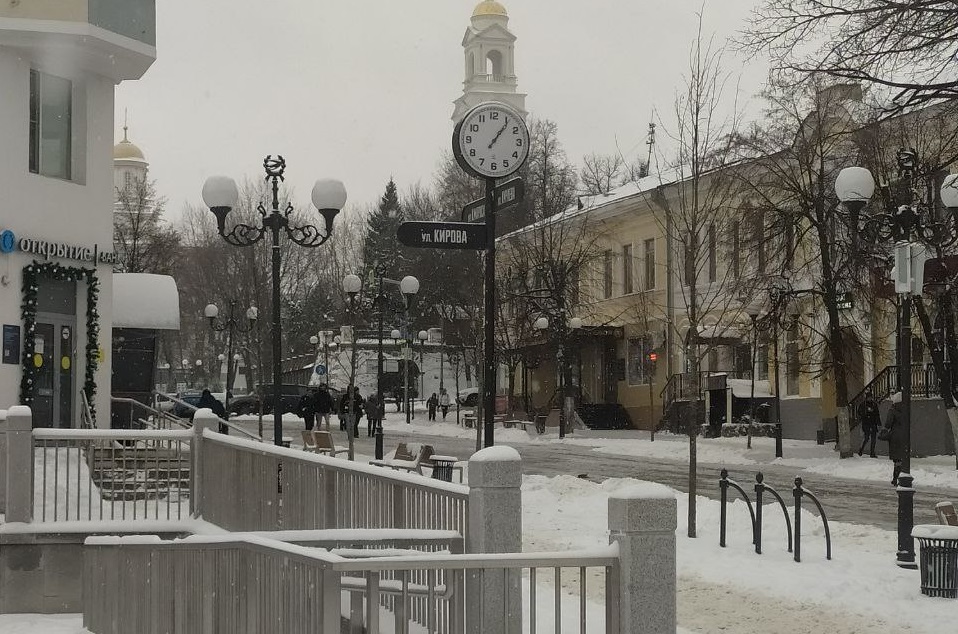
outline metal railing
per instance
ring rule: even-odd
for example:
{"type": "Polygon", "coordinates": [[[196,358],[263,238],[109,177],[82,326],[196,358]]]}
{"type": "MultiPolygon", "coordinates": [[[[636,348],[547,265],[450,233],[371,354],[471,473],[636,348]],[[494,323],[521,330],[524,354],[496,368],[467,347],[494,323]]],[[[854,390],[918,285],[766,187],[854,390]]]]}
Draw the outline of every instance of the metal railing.
{"type": "Polygon", "coordinates": [[[190,454],[193,433],[189,431],[154,430],[125,430],[47,429],[39,428],[32,431],[34,464],[33,485],[33,521],[38,522],[151,519],[156,520],[177,520],[190,518],[191,482],[190,454]]]}
{"type": "Polygon", "coordinates": [[[563,624],[577,623],[579,634],[618,633],[620,563],[616,546],[585,552],[468,555],[439,553],[391,557],[347,558],[322,550],[297,546],[258,536],[234,534],[231,538],[199,536],[167,542],[151,536],[126,538],[88,537],[84,551],[84,627],[97,634],[158,631],[189,631],[187,625],[205,624],[205,632],[339,632],[347,620],[351,631],[406,633],[414,623],[429,633],[458,634],[467,631],[505,631],[523,615],[530,633],[558,631],[563,624]],[[346,619],[342,617],[343,605],[348,606],[346,619]]]}
{"type": "MultiPolygon", "coordinates": [[[[899,370],[897,365],[885,366],[864,388],[851,398],[848,405],[849,419],[852,429],[860,423],[859,410],[866,397],[871,395],[877,403],[887,398],[893,393],[900,390],[899,379],[899,370]]],[[[934,364],[912,364],[911,369],[912,396],[919,398],[934,398],[939,396],[941,379],[934,364]]],[[[953,377],[951,381],[956,382],[958,377],[953,377]]],[[[950,368],[950,364],[946,363],[946,368],[950,368]]]]}
{"type": "Polygon", "coordinates": [[[148,428],[153,429],[190,429],[189,421],[185,421],[169,413],[154,408],[132,398],[116,397],[111,397],[111,404],[122,404],[129,407],[129,416],[126,429],[148,428]],[[140,415],[135,414],[139,411],[140,415]]]}
{"type": "MultiPolygon", "coordinates": [[[[215,417],[219,424],[224,425],[233,431],[246,438],[262,442],[264,441],[260,436],[255,433],[249,431],[226,419],[215,417]]],[[[154,392],[154,396],[158,399],[162,398],[185,408],[192,413],[198,412],[198,408],[191,404],[171,395],[159,392],[154,392]]],[[[187,427],[191,427],[191,423],[185,420],[153,408],[148,408],[152,411],[177,420],[187,427]]]]}
{"type": "Polygon", "coordinates": [[[203,434],[202,459],[198,464],[200,489],[197,493],[196,508],[204,519],[232,531],[332,528],[395,528],[449,530],[465,535],[469,487],[314,454],[228,437],[206,430],[203,434]]]}

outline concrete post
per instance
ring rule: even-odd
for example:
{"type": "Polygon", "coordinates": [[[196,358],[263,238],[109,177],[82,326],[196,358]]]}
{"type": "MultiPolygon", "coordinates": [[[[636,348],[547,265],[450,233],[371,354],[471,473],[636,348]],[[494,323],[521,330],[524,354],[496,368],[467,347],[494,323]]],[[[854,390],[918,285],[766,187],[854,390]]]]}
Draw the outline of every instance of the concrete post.
{"type": "Polygon", "coordinates": [[[32,428],[32,412],[28,406],[14,406],[7,411],[6,458],[6,522],[31,522],[34,492],[34,458],[32,428]]]}
{"type": "Polygon", "coordinates": [[[192,455],[191,474],[191,498],[193,507],[192,512],[193,517],[201,517],[203,510],[202,497],[204,493],[202,479],[203,441],[202,435],[205,429],[214,430],[218,429],[219,420],[209,408],[203,408],[196,411],[193,418],[193,428],[194,436],[191,451],[192,455]]]}
{"type": "Polygon", "coordinates": [[[0,410],[0,513],[5,513],[6,505],[6,463],[7,457],[6,450],[7,410],[0,410]]]}
{"type": "Polygon", "coordinates": [[[673,491],[667,487],[653,483],[646,483],[618,493],[609,499],[609,515],[610,543],[618,543],[620,557],[619,606],[620,634],[673,634],[676,630],[676,547],[677,503],[673,491]]]}
{"type": "MultiPolygon", "coordinates": [[[[468,475],[470,488],[466,547],[467,553],[517,553],[522,551],[521,533],[521,459],[516,449],[504,446],[493,446],[475,453],[469,460],[468,475]]],[[[518,572],[486,571],[482,578],[478,573],[467,575],[466,599],[467,632],[471,634],[502,634],[521,631],[522,611],[518,572]]]]}

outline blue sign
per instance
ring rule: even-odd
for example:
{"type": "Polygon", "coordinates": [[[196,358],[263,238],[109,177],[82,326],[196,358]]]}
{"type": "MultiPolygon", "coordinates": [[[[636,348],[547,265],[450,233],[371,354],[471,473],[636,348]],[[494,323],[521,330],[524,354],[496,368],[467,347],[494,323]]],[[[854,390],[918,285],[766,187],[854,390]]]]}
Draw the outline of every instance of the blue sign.
{"type": "Polygon", "coordinates": [[[322,376],[326,374],[327,370],[326,366],[322,364],[317,364],[315,367],[315,373],[318,375],[322,376]]]}
{"type": "Polygon", "coordinates": [[[10,253],[14,251],[16,244],[16,239],[14,233],[9,230],[4,230],[0,235],[0,252],[5,253],[10,253]]]}

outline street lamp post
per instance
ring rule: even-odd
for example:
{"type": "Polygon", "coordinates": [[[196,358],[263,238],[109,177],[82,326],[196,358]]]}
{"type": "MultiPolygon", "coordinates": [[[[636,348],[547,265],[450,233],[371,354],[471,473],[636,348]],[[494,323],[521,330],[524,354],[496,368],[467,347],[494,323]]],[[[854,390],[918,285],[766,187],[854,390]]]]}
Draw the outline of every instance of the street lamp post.
{"type": "Polygon", "coordinates": [[[405,276],[400,282],[400,290],[404,299],[404,312],[406,336],[406,348],[403,355],[404,363],[404,397],[406,412],[406,423],[410,425],[411,411],[411,402],[409,398],[409,359],[411,351],[411,344],[409,310],[412,302],[421,287],[418,279],[412,276],[405,276]]]}
{"type": "Polygon", "coordinates": [[[228,300],[228,315],[218,322],[219,310],[215,304],[211,303],[205,307],[204,314],[208,321],[210,328],[215,332],[227,332],[227,351],[225,358],[227,365],[227,371],[224,408],[228,419],[231,394],[233,383],[234,358],[233,349],[235,332],[248,333],[254,328],[258,315],[257,307],[250,306],[246,311],[247,325],[242,327],[235,313],[237,302],[233,300],[228,300]]]}
{"type": "Polygon", "coordinates": [[[354,439],[357,434],[357,414],[355,405],[356,399],[356,389],[355,382],[357,346],[355,305],[357,296],[363,286],[361,280],[357,275],[349,274],[343,278],[342,287],[349,300],[349,317],[348,321],[352,332],[351,341],[349,382],[347,390],[347,401],[349,405],[349,417],[347,421],[347,434],[350,460],[354,460],[354,439]]]}
{"type": "Polygon", "coordinates": [[[448,355],[450,365],[452,365],[454,369],[455,387],[456,392],[455,393],[454,400],[456,407],[456,420],[457,426],[460,425],[460,415],[459,392],[459,371],[460,357],[458,352],[454,351],[448,355]]]}
{"type": "Polygon", "coordinates": [[[417,337],[420,343],[420,358],[419,371],[420,379],[419,396],[421,401],[425,399],[424,377],[425,377],[424,364],[424,359],[425,345],[428,338],[428,332],[425,330],[420,330],[417,335],[417,337]]]}
{"type": "Polygon", "coordinates": [[[256,208],[262,220],[259,226],[237,222],[230,230],[226,226],[226,219],[238,199],[238,188],[231,178],[220,176],[210,177],[203,186],[203,200],[216,217],[218,233],[231,245],[244,247],[254,245],[265,237],[267,233],[271,234],[272,328],[274,443],[281,447],[283,443],[281,397],[282,370],[281,363],[282,352],[280,276],[280,232],[284,231],[288,239],[300,246],[311,248],[318,247],[327,241],[332,233],[334,219],[346,202],[346,189],[340,181],[328,179],[317,180],[312,190],[312,201],[324,219],[324,228],[313,225],[293,226],[288,219],[295,208],[289,202],[284,210],[280,208],[279,195],[279,182],[284,179],[286,164],[282,156],[267,156],[263,163],[267,182],[271,181],[272,196],[270,211],[260,202],[256,208]]]}
{"type": "MultiPolygon", "coordinates": [[[[566,319],[564,312],[560,312],[556,319],[557,345],[557,358],[559,378],[559,390],[562,400],[560,410],[559,437],[564,439],[567,426],[571,421],[574,399],[572,392],[571,356],[567,348],[567,339],[570,332],[574,333],[582,328],[582,320],[577,317],[566,319]]],[[[533,324],[534,329],[543,332],[549,328],[550,324],[549,318],[541,315],[533,324]]]]}
{"type": "MultiPolygon", "coordinates": [[[[914,497],[913,478],[910,473],[911,443],[911,326],[912,294],[921,294],[923,267],[917,265],[922,244],[940,249],[958,242],[958,216],[939,218],[932,209],[933,203],[923,204],[920,198],[914,205],[914,177],[917,166],[917,155],[914,149],[901,148],[897,153],[898,172],[907,198],[905,204],[890,207],[885,213],[874,214],[864,222],[865,229],[870,228],[882,238],[893,241],[896,267],[895,290],[899,297],[899,320],[897,342],[899,353],[899,387],[902,395],[900,416],[904,439],[902,450],[901,473],[898,479],[898,543],[897,564],[905,568],[915,568],[914,540],[911,535],[914,521],[914,497]]],[[[873,176],[866,168],[848,167],[841,170],[835,182],[835,190],[840,200],[850,212],[853,235],[857,238],[859,215],[874,193],[875,185],[873,176]]],[[[943,181],[940,192],[942,203],[950,209],[958,208],[958,175],[951,175],[943,181]]]]}
{"type": "Polygon", "coordinates": [[[747,449],[751,449],[752,445],[752,434],[755,412],[754,404],[756,364],[757,334],[756,324],[758,316],[758,312],[754,307],[750,307],[747,313],[751,323],[752,342],[751,349],[751,366],[750,375],[751,379],[749,409],[749,422],[747,434],[747,449]]]}

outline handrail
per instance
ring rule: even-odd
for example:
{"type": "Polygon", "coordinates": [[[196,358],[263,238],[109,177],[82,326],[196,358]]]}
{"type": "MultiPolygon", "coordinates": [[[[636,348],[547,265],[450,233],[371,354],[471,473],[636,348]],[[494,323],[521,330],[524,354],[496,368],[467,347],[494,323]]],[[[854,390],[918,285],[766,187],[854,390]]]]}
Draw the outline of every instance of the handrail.
{"type": "MultiPolygon", "coordinates": [[[[215,416],[218,423],[227,427],[250,439],[260,442],[264,442],[263,438],[256,434],[248,431],[228,420],[215,416]]],[[[162,392],[154,392],[154,395],[162,397],[172,402],[184,406],[194,413],[200,409],[178,398],[162,392]]]]}
{"type": "Polygon", "coordinates": [[[95,427],[89,402],[85,389],[80,390],[81,398],[81,426],[85,428],[91,429],[95,427]]]}
{"type": "Polygon", "coordinates": [[[168,413],[160,411],[132,398],[111,396],[111,403],[125,403],[130,405],[134,408],[139,408],[146,411],[151,416],[163,419],[174,425],[177,425],[184,429],[188,429],[191,427],[181,419],[168,413]]]}
{"type": "MultiPolygon", "coordinates": [[[[859,422],[859,416],[858,411],[861,404],[869,394],[879,402],[887,398],[895,391],[899,390],[899,366],[893,364],[885,367],[867,384],[849,400],[847,408],[851,427],[857,426],[859,422]]],[[[915,363],[911,365],[912,383],[912,395],[918,397],[931,398],[939,394],[942,377],[939,377],[936,367],[932,364],[915,363]]],[[[945,367],[949,368],[950,364],[946,362],[945,367]]]]}

